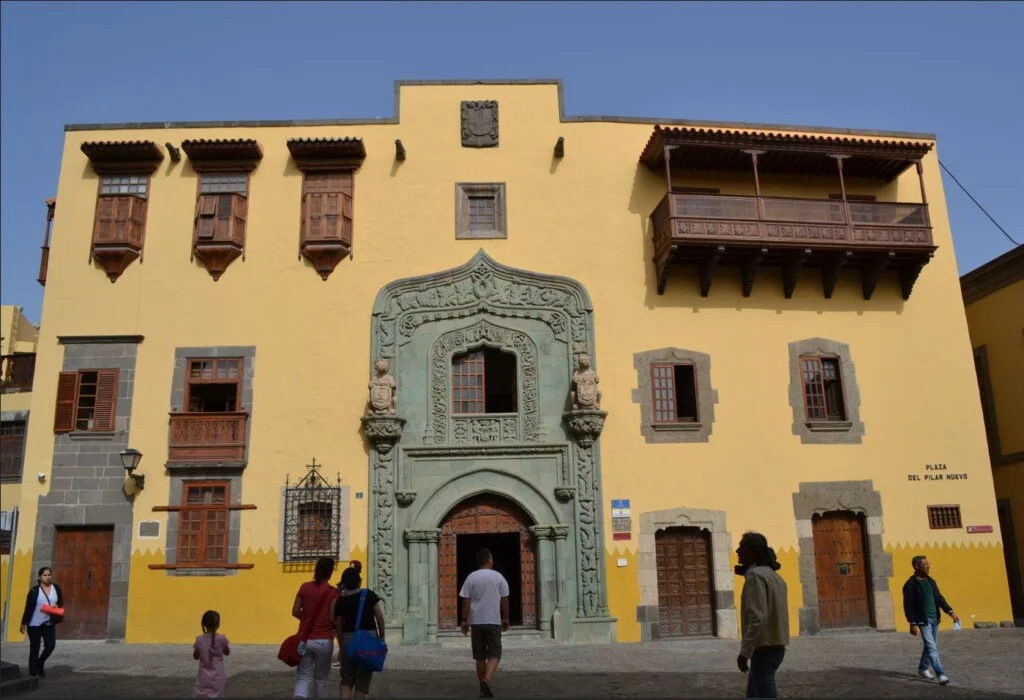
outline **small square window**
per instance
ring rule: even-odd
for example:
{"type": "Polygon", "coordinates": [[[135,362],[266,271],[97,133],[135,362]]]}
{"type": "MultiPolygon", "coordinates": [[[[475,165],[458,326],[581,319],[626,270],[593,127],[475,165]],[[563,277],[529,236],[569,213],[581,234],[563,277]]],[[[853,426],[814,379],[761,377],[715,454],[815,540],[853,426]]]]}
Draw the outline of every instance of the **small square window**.
{"type": "Polygon", "coordinates": [[[962,529],[962,524],[960,507],[957,505],[938,505],[934,506],[928,506],[928,516],[930,529],[962,529]]]}
{"type": "Polygon", "coordinates": [[[467,239],[507,238],[506,206],[505,201],[505,183],[456,183],[456,239],[467,239]]]}

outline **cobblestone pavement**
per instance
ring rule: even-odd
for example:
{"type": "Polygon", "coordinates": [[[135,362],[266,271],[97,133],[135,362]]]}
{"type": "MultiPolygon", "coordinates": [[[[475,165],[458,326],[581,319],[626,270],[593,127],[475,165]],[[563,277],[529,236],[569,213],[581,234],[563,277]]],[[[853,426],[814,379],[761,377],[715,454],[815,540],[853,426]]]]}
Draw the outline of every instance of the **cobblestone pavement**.
{"type": "MultiPolygon", "coordinates": [[[[945,631],[940,638],[942,661],[953,683],[943,688],[915,676],[921,641],[905,633],[852,633],[793,639],[778,679],[780,695],[794,697],[964,697],[1024,695],[1024,630],[1020,629],[945,631]]],[[[507,649],[493,689],[501,697],[742,697],[746,678],[735,669],[736,642],[711,639],[606,646],[526,646],[507,649]]],[[[122,645],[82,642],[60,642],[48,666],[48,676],[31,698],[146,697],[190,697],[196,666],[189,647],[178,645],[122,645]]],[[[477,688],[467,647],[393,647],[386,672],[375,675],[371,695],[381,697],[477,697],[477,688]]],[[[295,673],[276,660],[276,646],[236,646],[228,660],[229,681],[225,697],[291,697],[295,673]]],[[[25,644],[5,644],[2,656],[25,666],[25,644]]],[[[332,670],[331,697],[338,697],[337,670],[332,670]]]]}

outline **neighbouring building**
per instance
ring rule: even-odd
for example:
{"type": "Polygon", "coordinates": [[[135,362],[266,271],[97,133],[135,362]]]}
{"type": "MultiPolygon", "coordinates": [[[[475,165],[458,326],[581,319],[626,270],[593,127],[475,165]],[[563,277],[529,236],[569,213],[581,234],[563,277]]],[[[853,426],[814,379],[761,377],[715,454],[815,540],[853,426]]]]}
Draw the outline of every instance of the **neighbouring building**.
{"type": "Polygon", "coordinates": [[[1024,626],[1024,570],[1020,567],[1024,559],[1024,246],[1019,246],[961,277],[961,283],[991,461],[1002,543],[1014,617],[1018,625],[1024,626]]]}
{"type": "Polygon", "coordinates": [[[3,602],[3,621],[7,619],[9,606],[8,597],[9,563],[18,509],[21,502],[21,485],[24,471],[25,439],[30,411],[36,347],[40,330],[26,318],[21,308],[11,305],[1,305],[0,310],[0,598],[3,602]]]}
{"type": "Polygon", "coordinates": [[[194,637],[202,611],[216,607],[236,642],[275,643],[294,630],[290,604],[318,556],[362,560],[397,641],[432,642],[458,632],[457,590],[479,547],[489,547],[510,583],[513,634],[572,644],[702,635],[737,636],[735,548],[744,530],[761,530],[776,547],[789,585],[792,629],[802,635],[842,627],[902,628],[899,593],[914,554],[927,554],[961,616],[989,622],[1010,619],[1010,605],[993,488],[934,137],[924,134],[564,115],[560,81],[398,82],[391,119],[68,125],[48,265],[35,386],[25,471],[48,475],[23,486],[14,594],[23,595],[37,567],[52,564],[74,612],[62,628],[63,637],[182,643],[194,637]]]}

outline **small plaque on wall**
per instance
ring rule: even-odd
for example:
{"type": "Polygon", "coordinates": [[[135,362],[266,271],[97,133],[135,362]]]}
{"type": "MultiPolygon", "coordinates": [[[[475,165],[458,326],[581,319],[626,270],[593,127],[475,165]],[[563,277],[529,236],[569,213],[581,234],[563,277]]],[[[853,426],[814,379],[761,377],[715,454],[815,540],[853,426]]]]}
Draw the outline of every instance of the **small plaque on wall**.
{"type": "Polygon", "coordinates": [[[631,532],[613,532],[613,541],[631,540],[631,532]]]}
{"type": "Polygon", "coordinates": [[[993,525],[969,525],[966,529],[968,534],[974,534],[993,533],[993,525]]]}

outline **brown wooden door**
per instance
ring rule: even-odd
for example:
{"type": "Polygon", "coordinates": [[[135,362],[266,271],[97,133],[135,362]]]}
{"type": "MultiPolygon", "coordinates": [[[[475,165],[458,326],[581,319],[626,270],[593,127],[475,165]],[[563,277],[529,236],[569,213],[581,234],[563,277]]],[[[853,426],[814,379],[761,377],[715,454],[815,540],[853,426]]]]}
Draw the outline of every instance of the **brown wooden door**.
{"type": "Polygon", "coordinates": [[[54,581],[60,585],[63,593],[66,612],[64,622],[58,627],[62,639],[105,639],[107,635],[113,540],[113,527],[103,528],[61,528],[56,531],[55,549],[53,567],[54,581]]]}
{"type": "Polygon", "coordinates": [[[458,626],[458,578],[457,535],[511,533],[518,533],[520,544],[521,615],[523,626],[536,627],[537,621],[535,541],[529,527],[529,518],[512,503],[499,497],[481,496],[462,502],[452,511],[441,526],[438,563],[439,587],[439,629],[452,629],[458,626]]]}
{"type": "Polygon", "coordinates": [[[813,531],[819,616],[819,623],[822,628],[855,627],[872,625],[868,586],[869,574],[865,549],[864,519],[850,512],[826,513],[813,521],[813,531]]]}
{"type": "Polygon", "coordinates": [[[714,631],[712,566],[710,533],[696,528],[681,527],[658,531],[655,536],[659,605],[659,629],[662,637],[681,637],[713,635],[714,631]]]}

